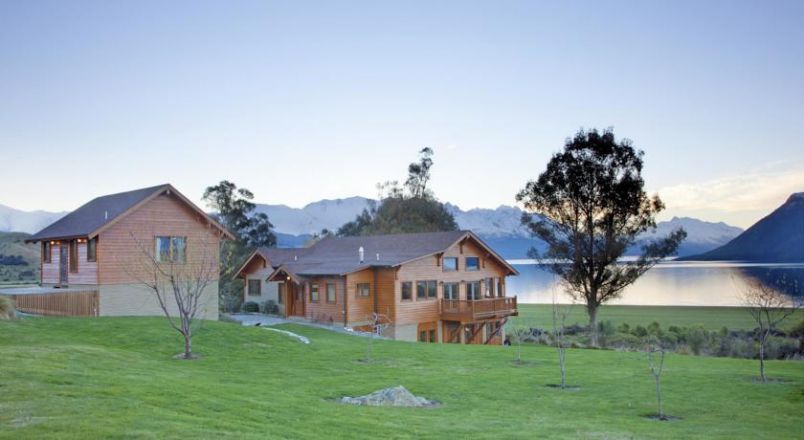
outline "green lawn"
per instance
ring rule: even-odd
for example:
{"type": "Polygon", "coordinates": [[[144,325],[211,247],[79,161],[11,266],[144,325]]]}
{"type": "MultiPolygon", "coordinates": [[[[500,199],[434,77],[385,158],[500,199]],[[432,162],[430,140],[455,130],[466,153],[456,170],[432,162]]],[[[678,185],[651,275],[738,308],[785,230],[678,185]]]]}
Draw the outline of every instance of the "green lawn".
{"type": "Polygon", "coordinates": [[[643,354],[594,350],[570,350],[567,357],[570,383],[580,385],[580,390],[562,391],[544,386],[557,380],[556,356],[552,348],[524,347],[525,366],[513,364],[511,347],[436,345],[381,341],[375,345],[375,363],[359,362],[365,352],[365,339],[299,326],[283,327],[312,338],[312,345],[257,327],[245,328],[223,322],[206,322],[195,340],[196,351],[204,357],[196,361],[172,360],[181,347],[177,337],[160,318],[49,318],[0,323],[0,438],[260,438],[666,438],[670,439],[717,438],[801,438],[804,427],[804,362],[769,362],[769,375],[784,382],[760,384],[753,382],[758,363],[748,360],[668,355],[663,385],[667,412],[683,419],[662,423],[642,417],[654,411],[653,385],[643,354]],[[417,394],[444,402],[438,409],[369,408],[340,405],[329,399],[344,395],[359,395],[400,383],[417,394]]]}
{"type": "MultiPolygon", "coordinates": [[[[679,306],[639,306],[605,305],[598,310],[598,321],[610,320],[616,325],[626,323],[632,326],[639,325],[646,326],[655,321],[659,323],[664,330],[671,325],[681,326],[702,325],[709,330],[718,330],[725,326],[730,330],[753,329],[756,325],[746,309],[738,307],[701,307],[679,306]]],[[[519,321],[534,327],[547,328],[552,327],[552,306],[548,304],[519,304],[519,321]]],[[[584,325],[588,324],[588,319],[585,307],[581,305],[575,305],[570,308],[570,314],[567,320],[568,326],[577,323],[584,325]]],[[[798,310],[797,314],[787,320],[782,327],[787,329],[804,318],[804,310],[798,310]]]]}

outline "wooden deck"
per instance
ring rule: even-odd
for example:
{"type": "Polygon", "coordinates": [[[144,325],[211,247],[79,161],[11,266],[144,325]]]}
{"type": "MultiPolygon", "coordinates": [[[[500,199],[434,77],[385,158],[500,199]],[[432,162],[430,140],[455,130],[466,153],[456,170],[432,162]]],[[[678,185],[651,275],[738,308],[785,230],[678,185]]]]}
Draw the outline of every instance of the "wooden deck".
{"type": "Polygon", "coordinates": [[[500,297],[498,298],[489,298],[477,300],[461,300],[441,299],[439,312],[442,320],[448,321],[471,322],[481,320],[502,318],[518,315],[516,297],[500,297]]]}

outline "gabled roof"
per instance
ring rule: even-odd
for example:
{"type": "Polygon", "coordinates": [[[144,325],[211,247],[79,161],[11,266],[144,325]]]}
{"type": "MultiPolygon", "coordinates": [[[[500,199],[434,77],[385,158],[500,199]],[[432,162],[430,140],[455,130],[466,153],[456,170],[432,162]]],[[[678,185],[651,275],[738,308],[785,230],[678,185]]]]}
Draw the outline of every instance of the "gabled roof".
{"type": "Polygon", "coordinates": [[[225,228],[205,213],[169,184],[163,184],[156,186],[98,197],[85,204],[28,238],[25,242],[33,242],[62,239],[81,238],[92,238],[143,204],[163,193],[169,192],[200,214],[207,218],[212,225],[218,229],[228,238],[234,238],[225,228]]]}
{"type": "Polygon", "coordinates": [[[462,240],[471,239],[483,248],[512,274],[519,274],[516,270],[471,231],[451,231],[443,232],[365,236],[337,238],[333,237],[325,238],[309,248],[275,249],[260,249],[252,255],[243,267],[247,265],[253,256],[258,254],[266,258],[271,266],[298,277],[321,275],[343,275],[372,267],[395,267],[425,257],[445,252],[449,248],[462,240]],[[358,251],[362,247],[364,251],[364,261],[360,262],[358,251]]]}

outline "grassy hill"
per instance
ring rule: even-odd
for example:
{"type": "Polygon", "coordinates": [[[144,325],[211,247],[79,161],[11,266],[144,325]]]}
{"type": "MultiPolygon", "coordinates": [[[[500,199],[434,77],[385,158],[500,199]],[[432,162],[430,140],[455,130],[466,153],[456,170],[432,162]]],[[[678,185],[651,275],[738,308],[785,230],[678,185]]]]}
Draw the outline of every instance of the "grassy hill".
{"type": "Polygon", "coordinates": [[[378,340],[372,364],[361,361],[366,351],[365,339],[299,326],[282,327],[311,338],[310,346],[266,329],[206,321],[194,342],[200,361],[172,360],[181,343],[161,318],[109,318],[81,319],[53,318],[0,323],[0,438],[255,438],[665,438],[670,439],[801,438],[804,401],[804,362],[769,362],[769,376],[783,380],[768,384],[754,383],[758,363],[748,360],[668,355],[663,383],[666,412],[683,419],[663,423],[643,417],[655,410],[653,383],[643,354],[596,350],[570,350],[567,355],[569,381],[580,389],[562,391],[544,386],[556,382],[558,374],[555,352],[547,347],[524,347],[525,365],[513,364],[511,347],[422,344],[378,340]],[[332,398],[359,395],[401,384],[415,393],[444,403],[436,409],[371,408],[340,405],[332,398]]]}
{"type": "Polygon", "coordinates": [[[0,259],[0,285],[7,284],[30,283],[39,281],[39,268],[40,251],[39,246],[35,244],[25,244],[24,240],[30,236],[30,234],[15,232],[0,232],[0,255],[7,257],[21,257],[25,264],[4,264],[5,260],[12,260],[8,258],[0,259]]]}

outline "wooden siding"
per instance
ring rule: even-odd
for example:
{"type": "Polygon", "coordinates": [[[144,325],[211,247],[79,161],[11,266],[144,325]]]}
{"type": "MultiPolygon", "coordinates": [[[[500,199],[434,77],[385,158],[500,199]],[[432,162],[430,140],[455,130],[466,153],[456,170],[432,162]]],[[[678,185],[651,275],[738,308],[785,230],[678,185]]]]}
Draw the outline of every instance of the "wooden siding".
{"type": "Polygon", "coordinates": [[[327,324],[342,324],[344,321],[344,288],[343,277],[317,277],[311,279],[309,285],[305,288],[306,296],[305,300],[306,304],[305,317],[314,322],[319,322],[327,324]],[[336,301],[333,303],[327,303],[327,284],[334,284],[336,301]],[[310,300],[310,287],[313,283],[318,284],[319,299],[315,303],[310,300]]]}
{"type": "Polygon", "coordinates": [[[458,257],[458,271],[444,272],[438,256],[430,256],[421,258],[402,265],[397,272],[395,284],[396,311],[393,319],[395,324],[401,325],[435,321],[439,321],[439,301],[443,296],[443,283],[459,283],[459,299],[466,299],[466,282],[481,282],[481,292],[485,290],[485,278],[500,278],[504,286],[506,271],[504,267],[488,256],[485,250],[471,241],[467,241],[462,244],[457,243],[445,251],[442,257],[458,257]],[[416,281],[427,281],[434,280],[438,281],[436,299],[429,298],[421,299],[416,299],[416,281]],[[413,282],[413,300],[401,301],[401,282],[413,282]],[[465,257],[480,257],[480,268],[476,271],[465,271],[465,257]]]}
{"type": "Polygon", "coordinates": [[[99,310],[99,299],[98,292],[93,290],[89,290],[85,292],[74,292],[20,295],[13,296],[16,309],[22,312],[34,314],[53,316],[98,316],[99,310]]]}
{"type": "Polygon", "coordinates": [[[370,268],[365,270],[346,275],[346,293],[348,297],[347,302],[348,306],[347,313],[347,320],[350,325],[368,323],[374,310],[374,298],[375,294],[374,271],[370,268]],[[371,285],[371,295],[368,297],[361,297],[357,295],[357,284],[367,283],[371,285]]]}
{"type": "MultiPolygon", "coordinates": [[[[87,244],[85,240],[83,243],[78,243],[78,259],[77,272],[70,272],[68,269],[68,284],[77,285],[98,285],[98,262],[87,262],[87,244]]],[[[51,284],[59,284],[60,256],[60,246],[69,246],[69,240],[62,242],[56,242],[52,247],[51,262],[47,263],[42,259],[41,283],[46,285],[51,284]]]]}
{"type": "MultiPolygon", "coordinates": [[[[147,270],[143,269],[143,247],[149,252],[153,252],[155,236],[180,236],[187,237],[187,264],[183,267],[189,271],[196,270],[205,260],[216,266],[219,252],[219,230],[209,225],[208,220],[174,196],[163,194],[147,202],[101,233],[98,242],[98,279],[100,284],[114,284],[137,283],[141,277],[147,276],[147,270]]],[[[217,274],[217,268],[212,272],[217,274]]]]}

